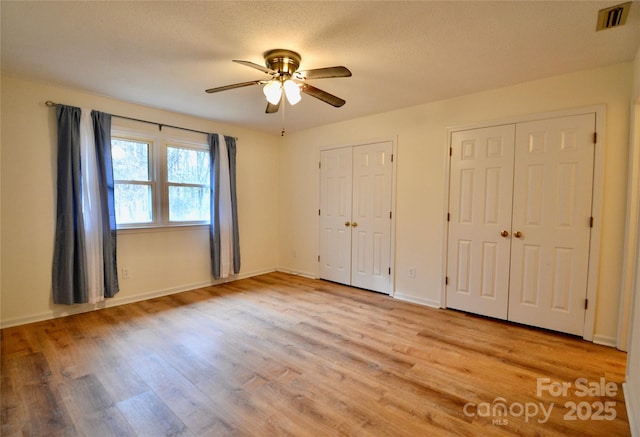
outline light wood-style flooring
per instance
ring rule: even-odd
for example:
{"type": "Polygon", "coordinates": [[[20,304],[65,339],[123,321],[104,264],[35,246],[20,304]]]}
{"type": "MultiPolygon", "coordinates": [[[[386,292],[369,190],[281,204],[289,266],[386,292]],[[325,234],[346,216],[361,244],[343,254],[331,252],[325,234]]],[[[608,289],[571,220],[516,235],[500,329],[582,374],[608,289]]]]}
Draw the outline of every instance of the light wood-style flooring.
{"type": "Polygon", "coordinates": [[[2,436],[340,436],[630,436],[622,389],[627,354],[571,337],[461,313],[418,306],[375,293],[279,273],[270,274],[79,315],[2,330],[1,409],[2,436]],[[565,395],[552,396],[549,390],[538,391],[537,378],[549,378],[549,383],[570,384],[565,395]],[[594,389],[587,397],[578,378],[594,389]],[[551,412],[547,421],[541,408],[551,412]],[[608,392],[599,390],[609,383],[608,392]]]}

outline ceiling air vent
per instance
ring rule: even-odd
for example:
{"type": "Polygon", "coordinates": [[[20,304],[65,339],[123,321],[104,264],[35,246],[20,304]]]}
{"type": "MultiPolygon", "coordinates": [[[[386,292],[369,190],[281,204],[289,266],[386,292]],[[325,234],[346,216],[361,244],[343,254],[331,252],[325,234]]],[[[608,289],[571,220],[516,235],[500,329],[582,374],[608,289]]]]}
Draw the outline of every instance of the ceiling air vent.
{"type": "Polygon", "coordinates": [[[599,10],[596,30],[598,31],[621,26],[625,24],[628,15],[631,2],[626,3],[599,10]]]}

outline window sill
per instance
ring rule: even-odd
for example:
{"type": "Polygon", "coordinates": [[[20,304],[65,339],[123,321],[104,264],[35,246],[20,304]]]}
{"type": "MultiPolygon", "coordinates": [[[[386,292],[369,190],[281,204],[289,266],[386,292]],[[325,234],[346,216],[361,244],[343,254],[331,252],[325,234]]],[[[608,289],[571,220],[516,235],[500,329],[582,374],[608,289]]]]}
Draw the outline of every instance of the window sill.
{"type": "Polygon", "coordinates": [[[192,231],[201,231],[209,229],[209,224],[182,224],[178,225],[159,225],[147,226],[129,227],[117,228],[117,234],[120,235],[136,234],[147,233],[177,232],[192,231]]]}

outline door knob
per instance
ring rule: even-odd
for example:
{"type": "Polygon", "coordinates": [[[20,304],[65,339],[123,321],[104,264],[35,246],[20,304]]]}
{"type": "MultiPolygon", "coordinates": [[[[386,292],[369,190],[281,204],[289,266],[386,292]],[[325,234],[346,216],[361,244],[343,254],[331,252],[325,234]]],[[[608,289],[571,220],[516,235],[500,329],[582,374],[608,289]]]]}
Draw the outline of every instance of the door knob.
{"type": "Polygon", "coordinates": [[[347,227],[348,227],[352,224],[348,221],[346,221],[344,225],[347,227]]]}
{"type": "Polygon", "coordinates": [[[502,230],[500,233],[501,236],[503,237],[507,237],[509,236],[509,232],[506,230],[502,230]]]}
{"type": "Polygon", "coordinates": [[[358,226],[357,222],[354,222],[350,225],[353,227],[357,227],[358,226]]]}
{"type": "Polygon", "coordinates": [[[517,231],[513,233],[514,237],[518,238],[522,238],[523,236],[522,232],[518,231],[517,231]]]}

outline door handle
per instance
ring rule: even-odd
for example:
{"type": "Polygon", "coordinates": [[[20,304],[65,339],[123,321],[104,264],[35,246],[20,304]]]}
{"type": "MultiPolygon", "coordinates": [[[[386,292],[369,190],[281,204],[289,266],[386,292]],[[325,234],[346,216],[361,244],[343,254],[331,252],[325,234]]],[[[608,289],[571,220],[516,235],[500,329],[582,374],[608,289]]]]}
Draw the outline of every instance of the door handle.
{"type": "Polygon", "coordinates": [[[355,228],[356,227],[358,226],[357,222],[354,222],[350,225],[355,228]]]}
{"type": "Polygon", "coordinates": [[[518,231],[517,231],[513,233],[514,237],[518,238],[522,238],[523,236],[522,232],[518,231]]]}
{"type": "Polygon", "coordinates": [[[509,236],[509,232],[506,230],[502,230],[500,233],[501,236],[506,238],[507,237],[509,236]]]}
{"type": "Polygon", "coordinates": [[[346,221],[344,225],[347,227],[348,227],[352,224],[348,221],[346,221]]]}

